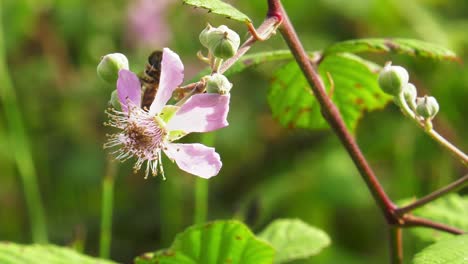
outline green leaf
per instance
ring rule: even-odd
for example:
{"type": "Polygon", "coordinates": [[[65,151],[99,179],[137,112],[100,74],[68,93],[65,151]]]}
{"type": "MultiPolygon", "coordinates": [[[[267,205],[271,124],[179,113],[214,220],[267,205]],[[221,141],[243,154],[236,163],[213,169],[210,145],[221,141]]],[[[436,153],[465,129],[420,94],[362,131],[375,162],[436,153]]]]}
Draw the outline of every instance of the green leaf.
{"type": "Polygon", "coordinates": [[[81,254],[69,248],[52,245],[23,245],[7,242],[0,242],[0,263],[5,264],[45,264],[43,263],[52,264],[116,264],[116,262],[95,258],[81,254]]]}
{"type": "Polygon", "coordinates": [[[238,10],[232,6],[220,0],[183,0],[183,3],[189,5],[206,9],[210,12],[217,14],[222,15],[228,18],[242,22],[249,22],[251,21],[249,17],[238,10]]]}
{"type": "Polygon", "coordinates": [[[401,39],[397,38],[393,39],[386,39],[371,38],[367,39],[359,39],[346,41],[337,43],[329,47],[324,50],[324,56],[332,55],[332,54],[349,52],[350,53],[371,52],[375,52],[379,53],[386,52],[398,53],[413,56],[423,57],[440,60],[450,60],[455,61],[459,60],[455,53],[450,50],[432,43],[411,39],[401,39]]]}
{"type": "MultiPolygon", "coordinates": [[[[377,83],[377,74],[379,67],[352,54],[335,54],[337,55],[327,56],[319,65],[319,72],[333,101],[340,111],[348,128],[354,133],[358,121],[364,112],[383,108],[389,102],[391,97],[382,92],[377,83]],[[326,73],[330,73],[332,79],[334,84],[334,90],[330,91],[331,86],[326,73]]],[[[301,71],[295,62],[291,62],[279,69],[274,75],[271,88],[268,95],[268,100],[272,111],[273,117],[278,119],[283,126],[313,129],[319,129],[328,128],[327,124],[321,115],[319,106],[312,93],[307,81],[303,76],[301,71]]]]}
{"type": "MultiPolygon", "coordinates": [[[[468,196],[462,196],[454,193],[443,197],[414,211],[412,214],[446,224],[450,226],[458,228],[462,230],[468,230],[468,196]]],[[[448,233],[420,227],[422,228],[412,228],[408,230],[423,241],[432,242],[447,238],[453,237],[454,235],[448,233]]]]}
{"type": "Polygon", "coordinates": [[[427,247],[417,254],[415,256],[413,260],[413,264],[464,264],[468,263],[468,234],[461,235],[451,238],[442,240],[438,242],[427,247]]]}
{"type": "Polygon", "coordinates": [[[167,250],[155,252],[153,255],[145,255],[137,258],[136,264],[149,264],[153,263],[164,264],[217,264],[221,263],[238,264],[271,264],[275,253],[274,249],[265,242],[257,238],[245,225],[238,221],[217,221],[203,225],[190,227],[176,237],[171,247],[167,250]]]}
{"type": "Polygon", "coordinates": [[[327,234],[323,231],[309,225],[298,219],[281,219],[273,222],[263,231],[259,234],[259,237],[271,243],[277,252],[274,263],[283,263],[294,260],[307,258],[317,254],[324,248],[330,244],[330,240],[327,234]]]}

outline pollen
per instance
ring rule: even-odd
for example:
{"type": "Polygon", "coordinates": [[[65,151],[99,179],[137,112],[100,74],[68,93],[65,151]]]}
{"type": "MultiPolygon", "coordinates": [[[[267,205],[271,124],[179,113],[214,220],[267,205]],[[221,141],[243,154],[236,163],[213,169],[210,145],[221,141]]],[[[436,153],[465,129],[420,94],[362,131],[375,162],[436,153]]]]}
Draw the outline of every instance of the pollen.
{"type": "Polygon", "coordinates": [[[155,177],[158,173],[158,167],[164,179],[163,169],[161,163],[161,149],[164,148],[164,137],[167,133],[163,123],[155,121],[154,117],[150,115],[142,109],[135,106],[130,106],[128,112],[123,112],[113,109],[106,111],[109,117],[109,121],[106,125],[116,128],[120,131],[108,136],[108,141],[104,144],[104,148],[111,148],[115,149],[112,153],[118,161],[123,162],[133,157],[137,159],[133,168],[135,172],[139,171],[146,161],[145,178],[151,173],[155,177]]]}

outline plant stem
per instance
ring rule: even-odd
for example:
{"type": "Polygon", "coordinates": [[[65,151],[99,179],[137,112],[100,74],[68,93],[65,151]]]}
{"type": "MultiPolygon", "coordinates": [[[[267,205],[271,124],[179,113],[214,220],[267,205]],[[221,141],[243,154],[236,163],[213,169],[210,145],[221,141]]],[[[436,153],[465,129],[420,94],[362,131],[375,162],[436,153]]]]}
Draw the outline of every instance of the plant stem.
{"type": "Polygon", "coordinates": [[[404,227],[426,227],[457,235],[463,234],[466,232],[465,231],[440,223],[435,222],[431,220],[406,214],[408,215],[403,215],[402,222],[403,222],[401,226],[404,227]]]}
{"type": "MultiPolygon", "coordinates": [[[[196,177],[195,182],[195,191],[194,193],[195,197],[194,220],[194,224],[201,224],[205,223],[207,219],[208,203],[208,180],[200,177],[196,177]]],[[[214,132],[210,133],[206,133],[201,135],[201,142],[206,145],[213,146],[215,142],[215,133],[214,132]]]]}
{"type": "Polygon", "coordinates": [[[362,177],[370,190],[372,195],[382,211],[388,223],[395,223],[396,220],[392,212],[396,207],[388,197],[355,141],[355,140],[347,129],[339,111],[328,96],[320,76],[311,64],[308,56],[302,45],[286,12],[282,6],[280,0],[268,0],[269,8],[276,8],[276,10],[269,10],[268,14],[279,14],[283,22],[279,29],[282,35],[294,56],[304,75],[308,81],[315,96],[321,108],[321,112],[339,138],[353,160],[362,177]]]}
{"type": "Polygon", "coordinates": [[[25,127],[20,110],[18,106],[15,91],[8,71],[3,32],[1,5],[0,7],[0,92],[1,102],[3,106],[9,130],[9,141],[11,145],[11,149],[23,184],[25,198],[30,220],[32,235],[32,239],[34,243],[47,243],[48,239],[44,210],[37,180],[37,176],[25,127]]]}
{"type": "Polygon", "coordinates": [[[112,235],[112,224],[113,206],[114,186],[114,182],[117,172],[117,164],[108,156],[106,164],[106,171],[103,179],[102,186],[101,216],[101,226],[100,241],[99,256],[102,258],[109,258],[110,256],[111,241],[112,235]]]}
{"type": "MultiPolygon", "coordinates": [[[[431,127],[428,130],[426,123],[419,120],[417,115],[414,114],[414,113],[407,104],[403,94],[400,94],[398,98],[401,107],[400,108],[404,115],[411,119],[413,121],[425,132],[433,139],[437,142],[443,147],[456,157],[466,166],[468,166],[468,156],[462,151],[439,134],[431,127]]],[[[430,120],[427,121],[430,126],[432,124],[430,120]]]]}
{"type": "Polygon", "coordinates": [[[468,166],[468,156],[462,151],[439,134],[433,129],[432,129],[428,131],[425,130],[427,134],[442,146],[450,152],[456,157],[466,166],[468,166]]]}
{"type": "Polygon", "coordinates": [[[399,227],[390,226],[389,228],[390,256],[390,263],[393,264],[402,264],[403,262],[403,246],[402,233],[402,229],[399,227]]]}
{"type": "Polygon", "coordinates": [[[464,186],[468,181],[468,174],[450,184],[438,190],[415,201],[408,205],[401,207],[398,208],[394,211],[400,216],[422,206],[423,206],[428,203],[439,198],[448,193],[456,190],[464,186]]]}
{"type": "Polygon", "coordinates": [[[195,205],[194,220],[194,224],[201,224],[205,223],[207,218],[208,200],[208,181],[209,180],[198,177],[195,180],[195,205]]]}
{"type": "MultiPolygon", "coordinates": [[[[234,56],[224,62],[221,66],[218,73],[222,74],[227,70],[240,58],[246,53],[257,40],[255,37],[251,36],[243,43],[234,56]]],[[[280,21],[277,17],[273,16],[271,17],[267,17],[259,27],[257,30],[257,33],[262,36],[275,29],[280,21]]]]}

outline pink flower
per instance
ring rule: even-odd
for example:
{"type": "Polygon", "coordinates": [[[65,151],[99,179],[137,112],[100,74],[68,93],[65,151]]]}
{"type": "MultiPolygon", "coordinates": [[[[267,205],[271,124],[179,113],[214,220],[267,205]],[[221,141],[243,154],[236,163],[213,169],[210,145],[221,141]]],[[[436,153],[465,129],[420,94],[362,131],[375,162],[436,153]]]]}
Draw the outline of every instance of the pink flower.
{"type": "Polygon", "coordinates": [[[167,101],[171,98],[173,91],[183,82],[183,65],[178,55],[166,47],[162,56],[160,84],[154,100],[148,111],[141,108],[141,85],[138,78],[133,72],[123,69],[119,71],[119,77],[117,83],[117,92],[123,111],[111,110],[109,114],[110,120],[108,124],[121,130],[120,132],[109,136],[109,141],[105,144],[105,148],[116,147],[118,148],[113,152],[118,160],[124,161],[132,157],[136,157],[135,171],[139,170],[144,162],[146,162],[146,178],[151,170],[153,176],[157,175],[158,171],[164,176],[163,168],[161,162],[161,152],[163,152],[183,170],[194,175],[205,178],[209,178],[217,175],[222,165],[219,154],[212,148],[197,143],[193,144],[172,143],[176,140],[192,132],[209,132],[227,126],[227,115],[229,108],[230,95],[208,94],[199,94],[191,96],[182,106],[166,105],[167,101]]]}

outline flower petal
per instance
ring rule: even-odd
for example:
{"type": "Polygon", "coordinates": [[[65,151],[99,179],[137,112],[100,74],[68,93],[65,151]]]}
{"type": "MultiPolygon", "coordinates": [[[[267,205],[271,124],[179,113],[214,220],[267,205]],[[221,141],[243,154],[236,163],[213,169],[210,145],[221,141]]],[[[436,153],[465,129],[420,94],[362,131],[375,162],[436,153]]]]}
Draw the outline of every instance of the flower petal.
{"type": "Polygon", "coordinates": [[[179,56],[168,48],[164,48],[163,53],[161,65],[161,71],[160,82],[159,87],[154,100],[150,107],[149,113],[152,115],[159,113],[164,106],[171,97],[174,90],[182,83],[184,75],[184,67],[181,61],[179,56]]]}
{"type": "Polygon", "coordinates": [[[199,94],[191,97],[186,101],[171,119],[167,122],[167,129],[170,131],[177,130],[181,130],[188,133],[195,132],[209,132],[224,127],[228,125],[227,118],[229,107],[230,95],[208,94],[199,94]]]}
{"type": "Polygon", "coordinates": [[[215,149],[198,143],[192,144],[184,144],[168,143],[164,149],[166,154],[170,159],[175,161],[179,168],[187,172],[200,177],[207,179],[217,175],[222,165],[219,154],[215,152],[215,149]]]}
{"type": "Polygon", "coordinates": [[[117,91],[118,95],[122,108],[122,110],[126,112],[128,108],[127,105],[130,101],[134,104],[139,107],[141,100],[141,85],[138,77],[134,73],[130,71],[122,68],[119,72],[119,76],[117,82],[117,91]]]}

